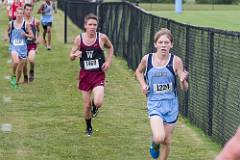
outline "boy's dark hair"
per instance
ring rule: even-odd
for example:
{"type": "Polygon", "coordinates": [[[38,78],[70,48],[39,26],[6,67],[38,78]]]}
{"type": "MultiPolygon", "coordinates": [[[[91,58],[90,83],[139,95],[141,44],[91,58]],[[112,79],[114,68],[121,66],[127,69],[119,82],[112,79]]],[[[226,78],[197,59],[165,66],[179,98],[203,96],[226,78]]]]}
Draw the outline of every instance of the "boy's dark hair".
{"type": "Polygon", "coordinates": [[[33,6],[31,4],[27,3],[24,5],[24,9],[26,9],[26,7],[30,7],[33,8],[33,6]]]}

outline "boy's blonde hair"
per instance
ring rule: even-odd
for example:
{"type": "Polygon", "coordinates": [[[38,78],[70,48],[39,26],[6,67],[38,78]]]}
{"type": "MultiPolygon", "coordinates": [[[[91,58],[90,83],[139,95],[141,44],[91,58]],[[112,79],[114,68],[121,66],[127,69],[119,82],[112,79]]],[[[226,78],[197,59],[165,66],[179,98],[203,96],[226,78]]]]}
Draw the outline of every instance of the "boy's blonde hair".
{"type": "Polygon", "coordinates": [[[171,42],[172,44],[173,42],[173,36],[170,30],[166,28],[161,28],[156,34],[155,32],[154,39],[154,43],[156,43],[159,38],[164,35],[166,35],[171,42]]]}

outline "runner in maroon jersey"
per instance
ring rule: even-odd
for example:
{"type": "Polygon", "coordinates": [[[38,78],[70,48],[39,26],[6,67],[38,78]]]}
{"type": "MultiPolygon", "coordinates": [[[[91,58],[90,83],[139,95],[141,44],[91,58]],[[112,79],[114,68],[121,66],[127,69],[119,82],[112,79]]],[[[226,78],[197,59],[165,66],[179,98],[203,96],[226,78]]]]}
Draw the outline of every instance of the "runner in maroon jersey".
{"type": "Polygon", "coordinates": [[[32,82],[34,79],[34,75],[35,61],[35,57],[37,49],[37,44],[41,41],[41,37],[39,33],[40,31],[40,24],[39,20],[32,16],[32,13],[33,7],[31,4],[27,3],[26,3],[24,7],[24,16],[25,22],[31,26],[32,31],[34,35],[34,38],[32,39],[27,39],[28,55],[28,61],[30,65],[29,76],[28,78],[28,74],[27,63],[26,64],[23,71],[24,73],[24,81],[25,83],[32,82]]]}
{"type": "Polygon", "coordinates": [[[80,69],[78,88],[82,92],[84,111],[84,117],[86,121],[87,128],[86,130],[88,136],[91,136],[93,131],[91,123],[91,117],[95,118],[99,108],[103,105],[104,93],[105,73],[110,67],[113,55],[113,47],[111,42],[108,37],[104,34],[97,32],[98,19],[96,15],[92,14],[88,14],[84,20],[84,24],[85,32],[77,36],[74,41],[74,44],[70,53],[70,58],[73,62],[76,58],[80,58],[80,62],[81,70],[80,69]],[[108,48],[108,55],[105,60],[104,54],[103,50],[104,46],[108,48]],[[93,99],[91,99],[91,94],[93,94],[93,99]]]}

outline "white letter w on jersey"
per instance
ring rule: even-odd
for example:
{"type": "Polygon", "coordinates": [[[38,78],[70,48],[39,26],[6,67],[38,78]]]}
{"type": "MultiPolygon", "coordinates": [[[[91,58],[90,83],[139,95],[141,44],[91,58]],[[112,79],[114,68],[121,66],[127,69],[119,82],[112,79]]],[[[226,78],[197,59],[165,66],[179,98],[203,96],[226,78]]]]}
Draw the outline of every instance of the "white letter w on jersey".
{"type": "Polygon", "coordinates": [[[87,57],[88,58],[92,58],[93,56],[93,51],[86,51],[87,57]]]}

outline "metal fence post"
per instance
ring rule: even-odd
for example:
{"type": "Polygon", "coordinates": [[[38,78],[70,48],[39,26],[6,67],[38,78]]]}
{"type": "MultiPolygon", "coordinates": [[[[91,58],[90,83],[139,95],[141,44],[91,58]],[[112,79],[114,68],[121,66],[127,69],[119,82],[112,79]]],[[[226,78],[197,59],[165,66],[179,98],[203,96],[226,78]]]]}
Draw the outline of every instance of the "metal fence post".
{"type": "MultiPolygon", "coordinates": [[[[185,64],[185,68],[188,72],[189,70],[189,64],[190,50],[189,43],[190,43],[189,28],[190,28],[188,24],[186,27],[186,49],[185,64]]],[[[188,105],[189,99],[189,89],[184,95],[184,113],[183,113],[186,118],[188,115],[188,107],[189,103],[188,105]]]]}
{"type": "Polygon", "coordinates": [[[209,54],[210,52],[209,63],[209,95],[208,99],[209,97],[208,112],[208,118],[209,116],[208,123],[208,135],[211,136],[212,136],[212,128],[213,112],[213,95],[214,93],[213,88],[214,90],[213,85],[213,74],[214,58],[214,32],[212,31],[208,31],[210,32],[209,35],[209,39],[210,49],[209,54]]]}
{"type": "Polygon", "coordinates": [[[64,0],[64,42],[66,45],[67,41],[67,20],[68,6],[68,1],[66,0],[64,0]]]}

